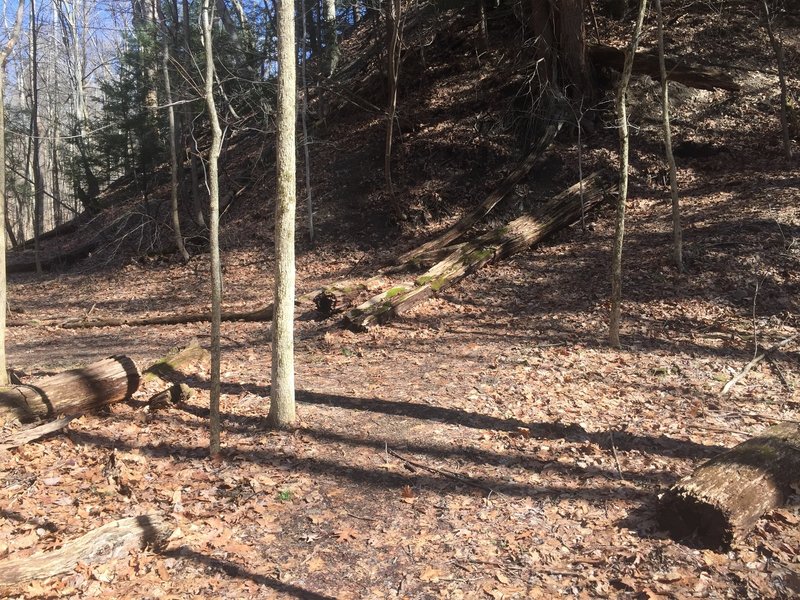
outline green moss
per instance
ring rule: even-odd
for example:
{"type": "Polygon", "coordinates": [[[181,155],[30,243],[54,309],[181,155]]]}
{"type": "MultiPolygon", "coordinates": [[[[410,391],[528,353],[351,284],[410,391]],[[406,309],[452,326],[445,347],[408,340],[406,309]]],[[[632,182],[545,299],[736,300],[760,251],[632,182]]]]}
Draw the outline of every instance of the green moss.
{"type": "Polygon", "coordinates": [[[438,292],[441,288],[445,286],[449,283],[449,279],[445,277],[440,277],[430,282],[430,287],[434,292],[438,292]]]}
{"type": "Polygon", "coordinates": [[[401,294],[406,292],[408,290],[402,286],[397,286],[390,289],[386,292],[386,299],[390,299],[401,294]]]}
{"type": "Polygon", "coordinates": [[[464,264],[470,264],[484,260],[491,257],[494,253],[494,248],[490,247],[473,250],[472,252],[465,255],[461,262],[464,264]]]}
{"type": "Polygon", "coordinates": [[[416,286],[422,286],[430,282],[433,278],[432,276],[428,275],[424,275],[419,277],[418,277],[415,282],[416,286]]]}

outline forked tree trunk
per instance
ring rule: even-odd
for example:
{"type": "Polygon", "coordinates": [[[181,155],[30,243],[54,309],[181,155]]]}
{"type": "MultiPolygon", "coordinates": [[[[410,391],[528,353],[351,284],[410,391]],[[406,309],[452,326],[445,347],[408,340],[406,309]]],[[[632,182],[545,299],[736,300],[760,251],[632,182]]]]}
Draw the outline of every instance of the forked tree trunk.
{"type": "Polygon", "coordinates": [[[29,385],[14,386],[0,390],[0,417],[7,419],[15,418],[24,421],[40,418],[49,418],[59,414],[79,414],[99,407],[129,399],[138,388],[140,380],[140,372],[133,360],[125,356],[116,356],[95,362],[83,368],[71,370],[38,380],[29,385]]]}
{"type": "Polygon", "coordinates": [[[693,536],[704,545],[713,548],[727,547],[736,539],[745,535],[766,512],[783,505],[788,497],[800,486],[800,423],[782,423],[771,428],[700,466],[695,472],[674,486],[662,497],[659,509],[660,524],[679,540],[693,536]]]}
{"type": "MultiPolygon", "coordinates": [[[[403,284],[389,289],[346,313],[345,325],[356,330],[364,330],[373,325],[383,323],[408,310],[420,302],[445,289],[492,261],[514,254],[544,239],[551,234],[581,219],[581,185],[576,184],[552,199],[533,214],[520,217],[507,225],[491,231],[460,247],[448,257],[432,267],[411,285],[403,284]]],[[[583,180],[583,208],[588,211],[602,204],[611,188],[604,183],[601,173],[596,173],[583,180]]]]}

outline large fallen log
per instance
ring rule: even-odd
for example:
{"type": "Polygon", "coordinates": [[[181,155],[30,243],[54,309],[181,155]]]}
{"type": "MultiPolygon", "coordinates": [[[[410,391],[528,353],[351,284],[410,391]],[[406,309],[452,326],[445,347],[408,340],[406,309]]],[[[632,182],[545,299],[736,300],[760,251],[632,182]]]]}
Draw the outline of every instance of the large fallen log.
{"type": "Polygon", "coordinates": [[[494,207],[508,196],[522,179],[527,176],[544,152],[552,143],[561,127],[561,122],[548,126],[543,134],[537,141],[523,161],[516,166],[476,209],[463,217],[452,227],[435,238],[400,256],[397,262],[401,265],[413,262],[417,257],[446,246],[466,233],[479,221],[487,215],[494,207]]]}
{"type": "Polygon", "coordinates": [[[11,557],[0,562],[0,586],[5,587],[17,585],[29,581],[51,577],[71,572],[80,563],[88,565],[98,565],[125,557],[132,551],[147,547],[162,548],[173,530],[163,515],[156,513],[117,520],[109,523],[76,539],[66,542],[58,549],[18,558],[11,557]]]}
{"type": "MultiPolygon", "coordinates": [[[[739,91],[740,87],[729,74],[717,69],[702,67],[690,67],[675,60],[667,58],[666,64],[668,79],[692,88],[708,90],[721,89],[729,91],[739,91]]],[[[605,45],[594,45],[589,47],[589,58],[595,67],[607,67],[621,72],[624,62],[625,50],[605,45]]],[[[657,55],[642,53],[637,53],[633,65],[633,73],[641,75],[646,75],[656,80],[660,80],[660,67],[657,55]]]]}
{"type": "MultiPolygon", "coordinates": [[[[41,268],[45,271],[60,268],[66,268],[87,257],[98,247],[99,242],[95,240],[80,246],[72,251],[59,254],[55,256],[42,258],[40,261],[41,268]]],[[[16,262],[12,261],[7,264],[7,273],[11,274],[31,272],[36,272],[36,264],[34,260],[30,260],[26,262],[16,262]]]]}
{"type": "Polygon", "coordinates": [[[38,418],[50,418],[60,414],[79,414],[99,407],[129,399],[139,386],[140,378],[139,369],[132,359],[126,356],[114,356],[93,363],[83,368],[70,370],[41,379],[30,385],[18,385],[0,389],[0,417],[5,419],[16,418],[22,421],[29,421],[38,418]]]}
{"type": "Polygon", "coordinates": [[[659,507],[659,523],[678,540],[693,536],[702,544],[711,548],[726,548],[736,539],[745,535],[766,512],[783,505],[788,497],[800,484],[800,423],[783,423],[772,427],[702,465],[689,476],[680,481],[663,495],[659,507]]]}
{"type": "Polygon", "coordinates": [[[576,184],[550,200],[532,214],[519,217],[505,226],[493,230],[460,247],[417,279],[412,286],[404,284],[392,287],[346,313],[344,320],[346,326],[360,332],[375,324],[384,323],[440,291],[452,285],[490,262],[516,253],[540,241],[579,220],[583,211],[589,211],[601,204],[612,189],[600,173],[594,173],[583,180],[583,199],[581,199],[581,184],[576,184]]]}

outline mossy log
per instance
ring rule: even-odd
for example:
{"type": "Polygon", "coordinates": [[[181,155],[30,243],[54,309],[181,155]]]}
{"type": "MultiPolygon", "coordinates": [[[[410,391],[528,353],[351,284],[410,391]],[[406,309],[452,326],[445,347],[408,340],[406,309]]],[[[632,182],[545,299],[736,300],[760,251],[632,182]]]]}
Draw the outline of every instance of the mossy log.
{"type": "Polygon", "coordinates": [[[173,529],[163,515],[156,513],[126,518],[108,523],[76,539],[66,542],[58,549],[17,558],[11,557],[0,562],[0,586],[5,587],[17,585],[24,582],[56,576],[71,572],[79,563],[92,566],[107,563],[115,559],[124,558],[132,551],[150,547],[158,549],[165,545],[173,529]]]}
{"type": "MultiPolygon", "coordinates": [[[[739,91],[740,87],[729,74],[721,70],[703,67],[691,67],[673,59],[666,58],[666,67],[669,80],[680,83],[691,88],[709,90],[720,89],[730,91],[739,91]]],[[[605,45],[594,45],[589,47],[589,58],[595,67],[605,67],[621,71],[624,63],[625,50],[605,45]]],[[[633,74],[646,75],[656,80],[660,80],[660,67],[657,55],[643,53],[637,53],[633,65],[633,74]]]]}
{"type": "Polygon", "coordinates": [[[345,314],[345,326],[355,330],[364,330],[373,325],[384,323],[440,291],[452,285],[490,262],[516,253],[540,241],[579,220],[583,210],[587,212],[599,206],[613,188],[605,181],[601,173],[594,173],[583,180],[583,201],[581,200],[580,183],[576,184],[550,200],[532,214],[519,217],[505,226],[493,230],[460,247],[446,258],[432,267],[411,285],[403,284],[385,291],[345,314]]]}
{"type": "Polygon", "coordinates": [[[783,423],[772,427],[702,465],[689,476],[680,481],[662,496],[659,508],[659,523],[677,539],[692,537],[709,548],[726,548],[736,539],[745,535],[766,512],[783,505],[792,491],[800,486],[800,423],[783,423]]]}
{"type": "Polygon", "coordinates": [[[83,368],[66,371],[37,381],[28,385],[18,385],[0,389],[0,418],[8,419],[16,418],[22,421],[53,417],[59,414],[79,414],[109,404],[129,399],[139,386],[140,380],[140,372],[134,361],[126,356],[114,356],[93,363],[83,368]]]}
{"type": "Polygon", "coordinates": [[[446,246],[465,234],[513,191],[515,186],[532,170],[536,163],[554,140],[561,127],[561,122],[549,125],[534,145],[523,161],[516,166],[476,209],[463,217],[453,226],[435,238],[402,255],[398,259],[398,264],[402,265],[414,262],[416,258],[446,246]]]}

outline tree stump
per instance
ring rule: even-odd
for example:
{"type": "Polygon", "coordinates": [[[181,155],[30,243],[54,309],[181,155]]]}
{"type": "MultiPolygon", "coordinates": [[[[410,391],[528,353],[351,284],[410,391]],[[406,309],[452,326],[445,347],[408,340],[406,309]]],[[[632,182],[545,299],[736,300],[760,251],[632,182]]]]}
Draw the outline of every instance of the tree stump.
{"type": "Polygon", "coordinates": [[[659,509],[659,523],[676,538],[681,539],[694,535],[702,545],[712,548],[726,548],[736,539],[746,534],[765,513],[784,504],[789,495],[800,486],[800,423],[783,423],[772,427],[702,465],[691,475],[678,482],[662,497],[659,509]]]}

